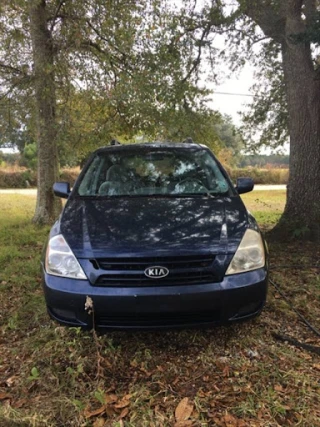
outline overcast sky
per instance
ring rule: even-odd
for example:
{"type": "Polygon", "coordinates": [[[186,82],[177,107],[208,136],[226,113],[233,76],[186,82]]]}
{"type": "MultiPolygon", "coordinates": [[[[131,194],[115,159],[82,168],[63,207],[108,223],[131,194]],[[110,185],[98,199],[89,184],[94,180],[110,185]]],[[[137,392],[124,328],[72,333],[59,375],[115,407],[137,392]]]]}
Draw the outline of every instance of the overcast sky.
{"type": "Polygon", "coordinates": [[[250,88],[253,83],[253,70],[250,66],[246,66],[239,75],[230,78],[226,78],[224,82],[220,85],[206,83],[205,86],[213,90],[212,101],[209,105],[212,108],[219,111],[223,114],[227,114],[231,116],[236,125],[240,125],[241,123],[239,112],[244,111],[245,105],[250,103],[252,99],[251,97],[250,88]]]}

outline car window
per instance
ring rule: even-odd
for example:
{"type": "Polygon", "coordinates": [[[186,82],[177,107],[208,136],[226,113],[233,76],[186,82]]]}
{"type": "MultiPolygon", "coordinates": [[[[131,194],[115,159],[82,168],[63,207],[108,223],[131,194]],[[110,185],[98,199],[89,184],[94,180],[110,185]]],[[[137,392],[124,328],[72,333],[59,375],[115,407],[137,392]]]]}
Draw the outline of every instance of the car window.
{"type": "Polygon", "coordinates": [[[213,156],[206,149],[193,149],[146,147],[132,148],[124,147],[116,151],[106,150],[97,153],[77,184],[77,193],[81,196],[138,196],[169,195],[173,196],[186,195],[215,194],[229,194],[231,190],[228,182],[221,171],[213,156]]]}

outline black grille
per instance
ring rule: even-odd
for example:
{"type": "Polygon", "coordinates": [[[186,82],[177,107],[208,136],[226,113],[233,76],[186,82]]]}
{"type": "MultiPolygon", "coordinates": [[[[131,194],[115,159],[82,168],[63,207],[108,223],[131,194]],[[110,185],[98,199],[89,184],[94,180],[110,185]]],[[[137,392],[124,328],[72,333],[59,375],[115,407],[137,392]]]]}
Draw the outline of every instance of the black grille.
{"type": "Polygon", "coordinates": [[[219,310],[210,310],[212,311],[183,313],[163,313],[159,314],[155,313],[117,314],[113,314],[98,316],[95,321],[97,326],[112,326],[123,327],[127,326],[134,327],[170,326],[187,325],[216,322],[220,321],[221,314],[219,310]]]}
{"type": "Polygon", "coordinates": [[[104,270],[120,270],[124,271],[137,270],[143,270],[150,266],[161,265],[169,269],[179,269],[202,268],[210,267],[214,260],[214,255],[205,256],[201,255],[199,256],[188,256],[166,257],[133,258],[105,258],[96,260],[100,268],[104,270]]]}
{"type": "Polygon", "coordinates": [[[94,260],[100,269],[107,272],[100,275],[95,282],[95,286],[122,286],[126,287],[145,286],[169,286],[193,284],[203,284],[218,281],[212,269],[212,265],[214,261],[214,255],[199,255],[195,256],[160,257],[148,258],[106,258],[94,260]],[[149,278],[144,274],[145,268],[155,266],[166,267],[169,271],[168,277],[160,278],[149,278]]]}

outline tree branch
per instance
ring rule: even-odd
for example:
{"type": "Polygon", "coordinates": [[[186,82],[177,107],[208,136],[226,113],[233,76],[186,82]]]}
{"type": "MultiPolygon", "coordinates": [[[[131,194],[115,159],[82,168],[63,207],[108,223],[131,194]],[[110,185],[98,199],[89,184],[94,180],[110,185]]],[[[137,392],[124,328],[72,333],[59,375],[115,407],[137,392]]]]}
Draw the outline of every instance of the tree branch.
{"type": "Polygon", "coordinates": [[[15,67],[6,64],[1,61],[0,64],[0,68],[7,70],[9,72],[13,72],[13,73],[22,75],[27,76],[27,74],[21,70],[15,67]]]}
{"type": "MultiPolygon", "coordinates": [[[[285,29],[286,15],[285,10],[286,4],[278,2],[276,6],[274,5],[272,0],[256,0],[253,2],[246,2],[243,9],[244,13],[252,19],[261,27],[266,36],[273,38],[277,42],[283,42],[285,34],[285,29]]],[[[238,0],[241,6],[242,3],[243,2],[238,0]]]]}
{"type": "Polygon", "coordinates": [[[66,0],[60,0],[58,5],[53,16],[49,19],[52,20],[52,21],[49,32],[52,33],[53,30],[56,23],[56,19],[59,17],[59,13],[66,0]]]}
{"type": "MultiPolygon", "coordinates": [[[[60,4],[56,11],[55,16],[49,19],[54,19],[54,20],[58,18],[71,20],[78,21],[84,20],[87,24],[100,39],[105,42],[109,45],[116,51],[123,56],[124,60],[125,58],[126,60],[127,54],[120,49],[110,40],[103,36],[99,30],[95,27],[89,19],[73,15],[68,14],[60,13],[61,8],[63,4],[66,0],[60,0],[60,4]]],[[[99,47],[98,44],[94,44],[94,42],[89,41],[88,43],[93,47],[95,47],[97,51],[98,50],[100,49],[100,53],[107,53],[100,48],[99,47]]],[[[54,21],[51,27],[52,29],[54,25],[54,21]]]]}
{"type": "Polygon", "coordinates": [[[91,48],[92,48],[101,54],[109,58],[109,59],[111,66],[116,67],[122,71],[125,71],[128,75],[132,76],[132,74],[130,71],[133,69],[127,64],[123,64],[121,59],[118,58],[114,55],[110,54],[110,52],[107,52],[103,49],[96,43],[90,40],[86,40],[88,41],[83,41],[80,46],[86,48],[90,47],[91,48]]]}
{"type": "Polygon", "coordinates": [[[89,26],[96,34],[99,38],[107,43],[113,47],[111,48],[113,48],[125,58],[126,57],[126,53],[125,53],[111,42],[110,40],[103,36],[99,30],[93,25],[89,19],[86,19],[86,22],[89,26]]]}
{"type": "Polygon", "coordinates": [[[211,23],[208,23],[206,27],[204,29],[200,38],[200,40],[198,40],[198,53],[196,58],[193,62],[193,65],[182,80],[181,83],[185,83],[190,77],[194,72],[199,65],[200,65],[201,59],[202,49],[204,46],[204,40],[205,38],[209,33],[211,29],[212,25],[211,23]]]}

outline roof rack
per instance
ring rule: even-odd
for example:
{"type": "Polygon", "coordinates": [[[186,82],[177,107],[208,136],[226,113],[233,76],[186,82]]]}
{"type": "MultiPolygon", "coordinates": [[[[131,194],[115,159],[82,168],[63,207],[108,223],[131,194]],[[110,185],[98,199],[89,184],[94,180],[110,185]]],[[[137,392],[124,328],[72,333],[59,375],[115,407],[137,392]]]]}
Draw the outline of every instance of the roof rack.
{"type": "Polygon", "coordinates": [[[193,144],[194,143],[191,137],[187,137],[183,142],[184,143],[193,144]]]}
{"type": "Polygon", "coordinates": [[[115,139],[113,139],[110,141],[110,145],[113,146],[117,145],[121,145],[121,143],[115,139]]]}

